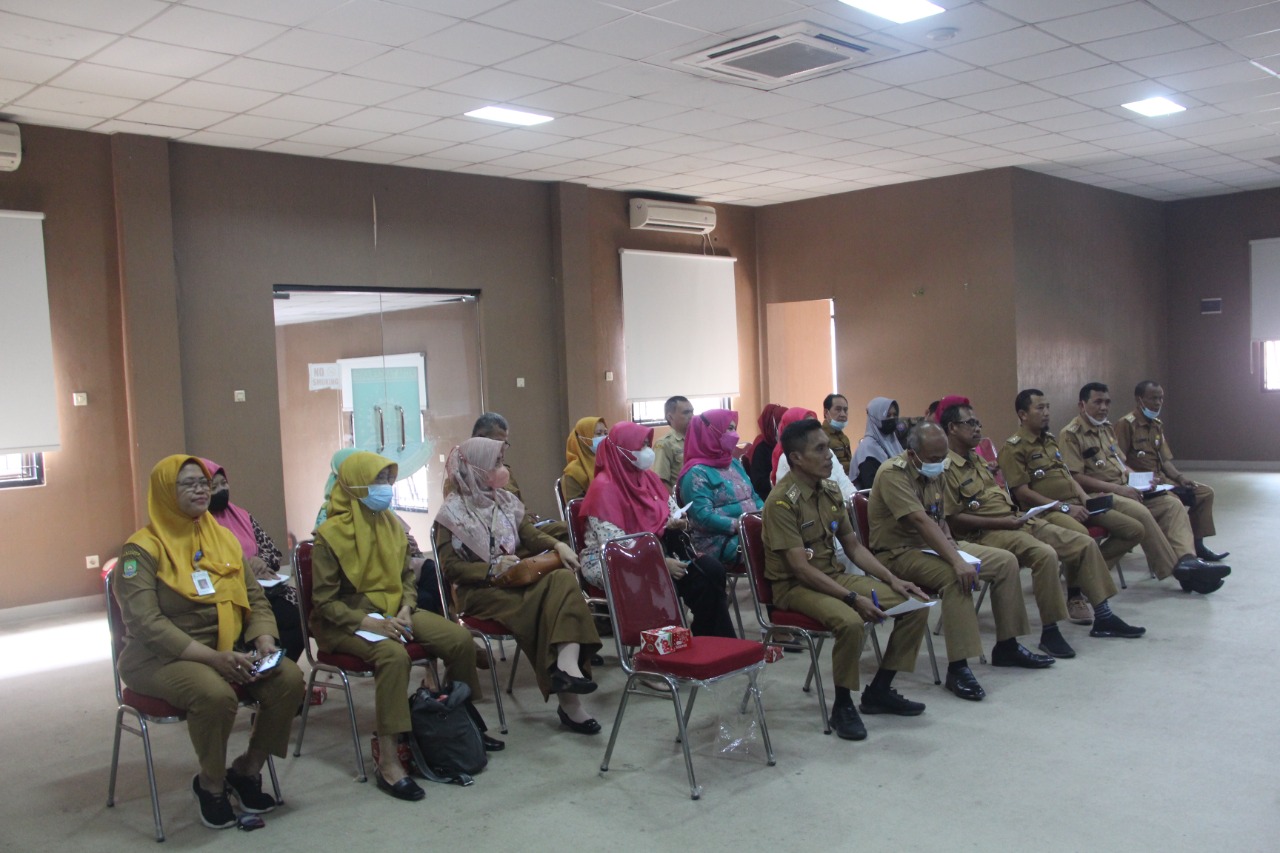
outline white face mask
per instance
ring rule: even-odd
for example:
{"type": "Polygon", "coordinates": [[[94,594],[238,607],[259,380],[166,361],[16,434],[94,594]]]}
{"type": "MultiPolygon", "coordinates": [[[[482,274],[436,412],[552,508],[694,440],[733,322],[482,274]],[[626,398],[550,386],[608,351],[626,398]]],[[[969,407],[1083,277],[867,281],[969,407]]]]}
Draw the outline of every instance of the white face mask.
{"type": "Polygon", "coordinates": [[[655,451],[650,447],[646,446],[634,454],[632,461],[636,468],[642,471],[648,470],[654,465],[656,457],[655,451]]]}
{"type": "Polygon", "coordinates": [[[1085,417],[1093,426],[1098,427],[1102,426],[1110,422],[1105,418],[1101,420],[1097,420],[1085,412],[1085,417]]]}

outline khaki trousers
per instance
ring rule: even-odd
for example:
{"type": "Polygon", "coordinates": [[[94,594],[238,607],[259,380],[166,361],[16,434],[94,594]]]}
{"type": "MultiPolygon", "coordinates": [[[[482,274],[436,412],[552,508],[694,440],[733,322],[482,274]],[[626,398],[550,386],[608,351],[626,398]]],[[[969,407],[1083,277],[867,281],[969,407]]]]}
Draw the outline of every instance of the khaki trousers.
{"type": "MultiPolygon", "coordinates": [[[[1107,536],[1099,545],[1102,556],[1108,568],[1113,568],[1121,558],[1136,546],[1144,542],[1145,533],[1143,525],[1121,512],[1110,510],[1090,517],[1087,523],[1091,526],[1101,527],[1107,531],[1107,536]]],[[[1087,527],[1076,521],[1067,514],[1058,512],[1048,512],[1040,517],[1047,522],[1060,528],[1083,534],[1088,535],[1087,527]]]]}
{"type": "MultiPolygon", "coordinates": [[[[858,612],[841,600],[795,583],[774,598],[777,606],[802,613],[816,620],[833,633],[835,640],[832,656],[833,679],[836,686],[856,691],[859,687],[859,663],[864,639],[864,623],[858,612]]],[[[882,660],[882,666],[885,670],[914,672],[920,645],[928,626],[927,619],[928,610],[920,609],[896,618],[882,660]]],[[[882,582],[862,575],[842,574],[831,578],[837,583],[861,596],[871,597],[873,590],[882,609],[889,609],[905,600],[882,582]]]]}
{"type": "Polygon", "coordinates": [[[1214,490],[1206,485],[1197,482],[1194,491],[1195,505],[1187,511],[1194,537],[1200,539],[1216,535],[1216,530],[1213,517],[1214,490]]]}
{"type": "Polygon", "coordinates": [[[1033,591],[1042,624],[1051,624],[1067,618],[1067,610],[1060,579],[1059,556],[1052,546],[1040,541],[1025,525],[1021,530],[975,530],[966,533],[966,541],[1008,551],[1016,557],[1020,566],[1031,569],[1033,591]]]}
{"type": "Polygon", "coordinates": [[[1159,580],[1172,576],[1173,567],[1183,556],[1194,555],[1194,546],[1189,519],[1182,502],[1168,493],[1146,501],[1135,501],[1118,495],[1114,497],[1114,512],[1122,513],[1143,526],[1144,534],[1142,546],[1149,567],[1159,580]]]}
{"type": "MultiPolygon", "coordinates": [[[[938,593],[941,597],[943,627],[949,662],[980,656],[982,649],[972,590],[962,590],[950,565],[940,557],[915,548],[876,555],[897,576],[938,593]]],[[[1019,579],[1017,558],[1008,551],[960,541],[959,548],[981,559],[979,579],[992,581],[990,596],[999,640],[1020,636],[1030,630],[1019,579]]]]}
{"type": "MultiPolygon", "coordinates": [[[[229,683],[210,666],[192,661],[178,660],[148,672],[132,674],[129,686],[134,690],[162,699],[186,711],[188,733],[204,776],[210,779],[224,779],[227,765],[227,747],[239,706],[239,699],[229,683]]],[[[274,674],[244,687],[245,693],[259,704],[247,749],[282,757],[286,755],[292,722],[298,711],[305,692],[305,681],[296,664],[287,658],[282,658],[274,674]]]]}
{"type": "Polygon", "coordinates": [[[1113,597],[1118,591],[1099,546],[1088,534],[1045,523],[1036,524],[1031,534],[1053,549],[1061,561],[1065,572],[1068,587],[1078,587],[1092,604],[1099,604],[1113,597]]]}

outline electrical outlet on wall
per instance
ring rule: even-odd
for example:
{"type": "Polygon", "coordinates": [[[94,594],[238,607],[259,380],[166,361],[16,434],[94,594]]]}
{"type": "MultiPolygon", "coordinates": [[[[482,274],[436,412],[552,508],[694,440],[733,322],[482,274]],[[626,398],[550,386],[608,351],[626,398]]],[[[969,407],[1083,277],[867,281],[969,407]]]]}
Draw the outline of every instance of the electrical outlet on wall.
{"type": "Polygon", "coordinates": [[[244,390],[235,390],[233,395],[234,399],[234,402],[240,403],[241,402],[245,402],[246,398],[246,394],[244,390]]]}
{"type": "Polygon", "coordinates": [[[86,569],[91,570],[100,568],[99,555],[89,555],[85,557],[86,569]]]}

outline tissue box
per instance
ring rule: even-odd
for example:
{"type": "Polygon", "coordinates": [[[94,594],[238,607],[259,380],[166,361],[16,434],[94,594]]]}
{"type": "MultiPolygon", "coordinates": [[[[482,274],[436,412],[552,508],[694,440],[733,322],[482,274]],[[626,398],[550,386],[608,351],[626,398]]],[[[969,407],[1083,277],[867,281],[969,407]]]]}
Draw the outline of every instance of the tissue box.
{"type": "Polygon", "coordinates": [[[778,661],[782,659],[784,655],[783,647],[775,645],[766,645],[765,649],[764,660],[767,664],[778,661]]]}
{"type": "Polygon", "coordinates": [[[691,642],[691,635],[688,629],[678,626],[668,626],[641,631],[641,645],[640,652],[649,654],[665,655],[688,647],[691,642]]]}

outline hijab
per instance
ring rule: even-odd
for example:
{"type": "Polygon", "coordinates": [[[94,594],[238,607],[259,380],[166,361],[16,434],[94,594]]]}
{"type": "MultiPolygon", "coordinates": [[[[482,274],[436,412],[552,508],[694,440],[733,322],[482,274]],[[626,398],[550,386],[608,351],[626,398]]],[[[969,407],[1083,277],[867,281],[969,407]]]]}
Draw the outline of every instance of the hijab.
{"type": "Polygon", "coordinates": [[[494,489],[489,483],[488,472],[497,469],[505,442],[483,437],[472,437],[452,449],[446,463],[446,475],[456,488],[445,499],[436,520],[482,560],[492,560],[494,556],[514,554],[520,541],[519,528],[525,514],[524,505],[514,494],[504,489],[494,489]]]}
{"type": "Polygon", "coordinates": [[[856,449],[853,467],[855,473],[867,458],[877,459],[882,463],[904,451],[895,431],[886,436],[880,432],[880,422],[888,417],[888,412],[897,402],[885,397],[876,397],[871,400],[866,409],[867,415],[866,430],[856,449]]]}
{"type": "Polygon", "coordinates": [[[967,406],[972,406],[969,398],[958,395],[948,395],[941,398],[933,414],[929,419],[940,425],[943,413],[949,408],[954,405],[967,406]]]}
{"type": "Polygon", "coordinates": [[[795,407],[786,410],[780,420],[778,432],[779,440],[773,451],[771,481],[776,485],[778,467],[783,452],[783,448],[780,438],[786,427],[793,423],[807,419],[818,419],[815,412],[802,407],[795,407]]]}
{"type": "Polygon", "coordinates": [[[580,483],[585,491],[590,485],[595,473],[596,455],[593,442],[597,425],[605,423],[602,417],[587,417],[579,420],[566,440],[566,465],[562,474],[580,483]]]}
{"type": "Polygon", "coordinates": [[[738,422],[738,413],[730,410],[713,409],[693,416],[686,432],[684,462],[680,475],[681,479],[692,467],[700,464],[724,470],[731,464],[737,435],[728,431],[729,424],[738,422]],[[732,436],[732,444],[726,440],[726,436],[732,436]]]}
{"type": "Polygon", "coordinates": [[[358,592],[366,597],[384,615],[394,615],[401,607],[403,589],[402,577],[407,551],[407,539],[403,528],[394,513],[389,510],[374,512],[361,501],[384,468],[391,467],[398,474],[398,466],[390,460],[372,452],[354,450],[347,454],[336,470],[335,484],[329,495],[327,519],[316,530],[335,555],[343,573],[358,592]]]}
{"type": "Polygon", "coordinates": [[[358,448],[351,447],[340,449],[334,453],[331,459],[328,476],[324,489],[324,494],[321,506],[319,510],[313,531],[318,529],[326,519],[329,511],[329,497],[337,482],[337,473],[343,461],[356,452],[358,448]]]}
{"type": "Polygon", "coordinates": [[[629,534],[651,532],[662,535],[670,513],[668,491],[662,480],[651,470],[641,470],[634,465],[634,456],[653,438],[654,430],[631,422],[617,423],[600,446],[597,455],[596,475],[584,499],[583,515],[600,519],[614,525],[629,534]]]}
{"type": "Polygon", "coordinates": [[[781,417],[786,412],[786,407],[769,402],[762,411],[757,422],[760,432],[756,438],[746,449],[743,455],[746,460],[751,460],[756,450],[762,446],[768,446],[771,452],[779,439],[781,430],[779,425],[781,417]]]}
{"type": "Polygon", "coordinates": [[[157,579],[191,602],[216,605],[218,621],[217,651],[231,650],[243,631],[244,618],[250,609],[244,577],[244,557],[240,543],[232,532],[218,524],[208,512],[193,520],[180,509],[177,500],[177,482],[180,470],[188,463],[197,463],[205,477],[211,477],[207,466],[198,458],[184,455],[173,455],[160,460],[151,471],[148,493],[148,525],[131,536],[128,541],[150,554],[157,562],[157,579]],[[192,575],[195,570],[206,571],[215,588],[212,595],[198,595],[192,575]]]}
{"type": "MultiPolygon", "coordinates": [[[[236,504],[230,503],[220,512],[210,511],[210,515],[221,525],[231,531],[239,541],[246,559],[259,555],[259,549],[250,514],[236,504]]],[[[204,466],[210,473],[211,479],[221,473],[226,477],[225,468],[209,459],[202,459],[204,466]]]]}

